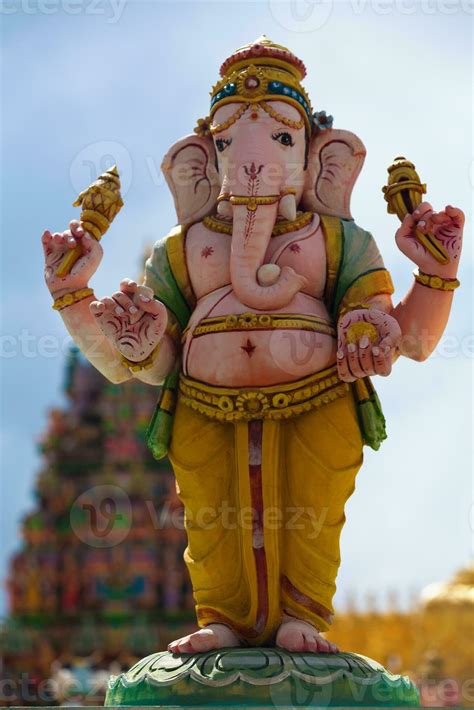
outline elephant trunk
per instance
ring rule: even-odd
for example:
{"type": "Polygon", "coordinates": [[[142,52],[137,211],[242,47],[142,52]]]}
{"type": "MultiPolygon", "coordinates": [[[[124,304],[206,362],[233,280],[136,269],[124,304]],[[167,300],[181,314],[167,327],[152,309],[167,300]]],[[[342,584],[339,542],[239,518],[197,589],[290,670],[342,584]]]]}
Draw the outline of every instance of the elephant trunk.
{"type": "MultiPolygon", "coordinates": [[[[273,310],[286,306],[291,300],[306,284],[306,280],[291,268],[286,266],[281,269],[275,265],[268,265],[263,268],[265,256],[279,209],[279,201],[277,200],[272,204],[260,204],[253,210],[249,210],[246,205],[233,205],[233,226],[230,265],[231,279],[235,294],[242,303],[251,308],[258,310],[273,310]]],[[[284,209],[288,210],[288,194],[280,199],[285,200],[284,209]]]]}

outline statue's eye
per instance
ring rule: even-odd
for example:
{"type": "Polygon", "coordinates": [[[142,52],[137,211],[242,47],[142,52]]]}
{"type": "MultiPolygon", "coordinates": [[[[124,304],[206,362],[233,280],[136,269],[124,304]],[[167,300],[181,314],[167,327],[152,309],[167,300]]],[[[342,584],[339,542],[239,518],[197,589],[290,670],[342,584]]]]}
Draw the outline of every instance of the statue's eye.
{"type": "Polygon", "coordinates": [[[293,146],[294,142],[292,136],[287,132],[282,132],[284,131],[280,132],[279,132],[272,135],[273,140],[275,140],[281,143],[282,145],[287,146],[293,146]]]}
{"type": "Polygon", "coordinates": [[[219,152],[223,152],[224,151],[226,147],[230,145],[232,141],[232,139],[217,139],[215,143],[216,147],[219,152]]]}

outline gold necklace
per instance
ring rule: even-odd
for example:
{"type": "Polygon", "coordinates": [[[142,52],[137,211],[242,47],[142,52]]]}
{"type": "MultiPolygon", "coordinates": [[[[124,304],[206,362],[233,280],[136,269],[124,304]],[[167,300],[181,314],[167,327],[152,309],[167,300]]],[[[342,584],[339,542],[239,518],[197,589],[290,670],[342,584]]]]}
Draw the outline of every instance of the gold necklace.
{"type": "MultiPolygon", "coordinates": [[[[313,212],[303,212],[298,214],[297,218],[294,220],[282,220],[276,223],[272,231],[272,237],[278,236],[295,231],[297,231],[308,225],[311,221],[313,217],[313,212]]],[[[208,216],[203,219],[203,224],[212,231],[224,234],[231,235],[233,230],[232,223],[221,219],[215,216],[208,216]]]]}

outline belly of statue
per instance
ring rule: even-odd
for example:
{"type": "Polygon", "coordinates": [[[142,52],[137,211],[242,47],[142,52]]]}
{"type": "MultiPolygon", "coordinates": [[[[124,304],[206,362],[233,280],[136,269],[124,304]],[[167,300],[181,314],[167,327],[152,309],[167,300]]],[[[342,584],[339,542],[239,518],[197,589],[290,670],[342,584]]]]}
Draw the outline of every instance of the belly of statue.
{"type": "Polygon", "coordinates": [[[334,364],[336,359],[336,341],[334,329],[324,303],[315,297],[300,293],[284,308],[277,311],[251,311],[237,300],[230,286],[226,286],[200,299],[186,332],[183,353],[183,370],[186,375],[208,384],[226,387],[258,386],[273,385],[292,382],[324,370],[334,364]]]}

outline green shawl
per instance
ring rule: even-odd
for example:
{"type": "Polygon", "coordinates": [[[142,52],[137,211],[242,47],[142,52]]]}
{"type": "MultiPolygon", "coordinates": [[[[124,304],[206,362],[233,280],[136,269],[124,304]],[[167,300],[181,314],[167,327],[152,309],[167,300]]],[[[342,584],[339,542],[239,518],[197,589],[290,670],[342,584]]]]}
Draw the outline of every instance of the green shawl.
{"type": "MultiPolygon", "coordinates": [[[[393,287],[389,273],[384,267],[382,259],[372,235],[359,227],[351,220],[343,220],[336,217],[320,216],[326,242],[327,264],[325,303],[336,324],[341,311],[382,293],[393,294],[393,287]]],[[[177,226],[162,240],[156,243],[152,253],[145,266],[145,285],[151,287],[157,299],[165,304],[181,335],[189,320],[196,302],[186,265],[185,240],[188,226],[177,226]]],[[[171,434],[181,363],[177,363],[176,369],[165,378],[158,403],[147,431],[147,442],[155,458],[160,459],[167,455],[171,434]]],[[[357,406],[359,421],[364,442],[376,450],[386,437],[385,422],[379,400],[369,377],[354,382],[352,387],[357,406]]]]}

